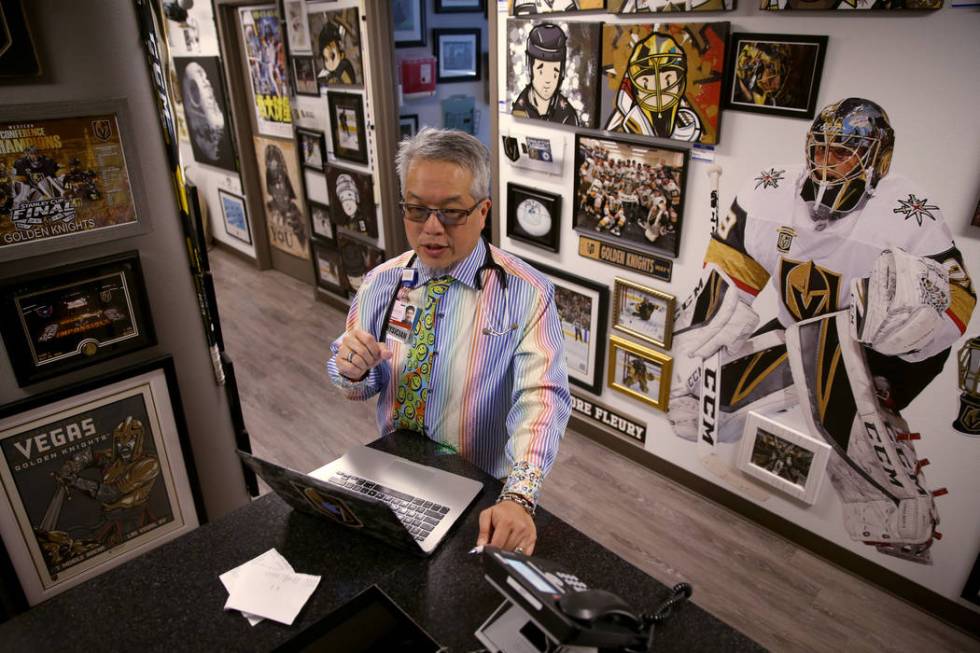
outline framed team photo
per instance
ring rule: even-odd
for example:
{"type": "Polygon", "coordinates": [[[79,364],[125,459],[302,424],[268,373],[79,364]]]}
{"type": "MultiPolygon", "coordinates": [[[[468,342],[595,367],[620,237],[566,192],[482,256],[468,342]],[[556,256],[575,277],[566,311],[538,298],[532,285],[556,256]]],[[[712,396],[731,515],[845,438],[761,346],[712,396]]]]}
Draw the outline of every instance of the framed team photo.
{"type": "Polygon", "coordinates": [[[617,276],[614,282],[613,328],[665,349],[670,349],[672,340],[673,320],[676,299],[674,295],[653,289],[617,276]]]}
{"type": "Polygon", "coordinates": [[[507,237],[527,243],[549,251],[558,252],[560,247],[561,217],[562,196],[511,183],[507,183],[507,237]]]}
{"type": "Polygon", "coordinates": [[[314,170],[322,171],[326,160],[326,151],[325,140],[323,132],[301,128],[296,128],[296,135],[300,152],[302,167],[314,170]]]}
{"type": "Polygon", "coordinates": [[[11,367],[21,387],[157,344],[138,252],[130,251],[123,253],[55,268],[11,279],[0,281],[0,325],[11,367]]]}
{"type": "Polygon", "coordinates": [[[727,76],[729,86],[725,90],[724,107],[728,109],[810,119],[814,117],[828,36],[734,33],[731,37],[727,76]]]}
{"type": "MultiPolygon", "coordinates": [[[[312,231],[315,236],[332,241],[335,237],[333,225],[331,221],[330,210],[329,206],[310,200],[307,201],[311,218],[312,231]]],[[[316,239],[312,242],[316,243],[316,239]]]]}
{"type": "Polygon", "coordinates": [[[368,148],[363,103],[360,94],[331,91],[327,93],[333,151],[335,158],[368,165],[368,148]]]}
{"type": "Polygon", "coordinates": [[[738,468],[746,474],[786,494],[811,505],[815,503],[824,479],[831,449],[830,445],[777,421],[774,417],[751,411],[746,420],[736,462],[738,468]]]}
{"type": "Polygon", "coordinates": [[[295,91],[299,95],[318,97],[320,94],[315,72],[313,60],[312,56],[297,55],[290,58],[292,66],[295,91]]]}
{"type": "Polygon", "coordinates": [[[609,138],[599,138],[576,134],[575,178],[573,226],[582,235],[625,247],[674,257],[678,255],[682,230],[688,157],[687,149],[644,144],[609,138]]]}
{"type": "Polygon", "coordinates": [[[443,83],[473,81],[481,80],[481,61],[482,57],[481,42],[481,30],[477,28],[445,28],[433,30],[433,53],[437,60],[436,74],[437,82],[443,83]]]}
{"type": "Polygon", "coordinates": [[[0,407],[0,481],[6,501],[0,502],[0,532],[6,552],[30,606],[37,604],[182,535],[196,528],[206,518],[190,449],[172,358],[167,357],[0,407]]]}
{"type": "Polygon", "coordinates": [[[564,337],[564,344],[569,381],[599,396],[602,390],[602,369],[605,352],[605,340],[608,322],[609,290],[607,286],[537,262],[528,260],[530,264],[548,277],[555,287],[555,300],[564,337]]]}
{"type": "Polygon", "coordinates": [[[252,239],[245,201],[243,197],[230,193],[222,189],[218,189],[219,198],[225,232],[230,236],[250,245],[252,244],[252,239]]]}
{"type": "Polygon", "coordinates": [[[668,410],[668,404],[673,357],[616,336],[611,336],[607,378],[607,384],[613,389],[665,412],[668,410]]]}

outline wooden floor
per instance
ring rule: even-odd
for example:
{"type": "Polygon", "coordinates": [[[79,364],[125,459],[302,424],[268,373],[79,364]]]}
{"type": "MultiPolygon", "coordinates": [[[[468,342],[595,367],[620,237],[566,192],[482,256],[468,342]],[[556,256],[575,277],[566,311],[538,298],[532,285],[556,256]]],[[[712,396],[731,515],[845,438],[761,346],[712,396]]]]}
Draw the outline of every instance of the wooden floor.
{"type": "MultiPolygon", "coordinates": [[[[694,584],[694,602],[773,651],[918,651],[980,651],[980,642],[819,558],[746,519],[569,430],[543,492],[541,505],[668,586],[682,580],[694,584]]],[[[324,372],[330,341],[343,331],[344,315],[313,299],[311,287],[275,271],[261,271],[222,250],[212,249],[211,258],[226,349],[236,365],[246,424],[256,453],[305,472],[339,456],[352,445],[376,439],[374,402],[348,402],[332,387],[324,372]]]]}

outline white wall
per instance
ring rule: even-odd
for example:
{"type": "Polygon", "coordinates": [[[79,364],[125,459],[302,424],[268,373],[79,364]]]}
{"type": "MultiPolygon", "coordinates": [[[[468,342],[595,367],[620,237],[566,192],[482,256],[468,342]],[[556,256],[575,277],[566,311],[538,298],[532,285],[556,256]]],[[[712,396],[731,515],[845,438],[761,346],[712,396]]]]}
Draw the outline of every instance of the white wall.
{"type": "MultiPolygon", "coordinates": [[[[977,103],[980,98],[980,13],[975,9],[946,9],[930,13],[894,12],[799,13],[771,14],[760,12],[751,0],[744,0],[736,12],[671,16],[663,22],[732,21],[732,31],[830,35],[817,107],[852,95],[876,100],[887,110],[897,135],[892,170],[908,177],[926,192],[930,203],[940,205],[975,282],[980,278],[980,229],[968,225],[980,196],[980,128],[977,123],[977,103]]],[[[850,541],[844,532],[837,495],[827,482],[815,507],[808,509],[775,493],[758,500],[708,471],[699,460],[695,445],[675,437],[665,415],[606,387],[600,399],[613,408],[648,423],[646,450],[760,504],[766,509],[942,595],[969,605],[958,598],[977,554],[980,531],[976,502],[980,494],[980,440],[955,431],[950,425],[958,409],[955,353],[968,337],[980,334],[978,310],[942,372],[902,414],[923,437],[915,446],[919,457],[932,461],[925,474],[930,488],[948,487],[950,494],[937,499],[943,539],[932,544],[933,565],[926,566],[879,554],[872,547],[850,541]]],[[[709,189],[705,162],[692,160],[688,174],[682,241],[670,284],[578,256],[578,236],[572,228],[574,132],[541,122],[519,121],[501,113],[499,129],[503,132],[515,125],[525,132],[567,136],[565,172],[561,178],[514,168],[502,157],[498,167],[502,203],[506,201],[506,182],[520,183],[563,195],[561,252],[554,255],[502,235],[502,245],[510,251],[612,286],[617,275],[675,294],[682,301],[695,285],[710,232],[709,189]]],[[[767,166],[802,163],[805,134],[810,121],[724,110],[715,161],[722,167],[720,206],[724,214],[739,186],[767,166]]],[[[591,14],[561,20],[650,23],[656,19],[623,19],[606,14],[591,14]]],[[[495,55],[502,75],[507,68],[503,12],[495,55]]]]}

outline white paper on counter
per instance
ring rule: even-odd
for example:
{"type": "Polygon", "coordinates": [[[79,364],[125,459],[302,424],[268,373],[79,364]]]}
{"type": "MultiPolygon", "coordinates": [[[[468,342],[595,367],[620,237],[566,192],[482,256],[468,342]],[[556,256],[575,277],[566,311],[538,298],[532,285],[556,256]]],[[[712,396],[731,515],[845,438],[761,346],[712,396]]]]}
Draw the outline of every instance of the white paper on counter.
{"type": "Polygon", "coordinates": [[[239,610],[250,615],[267,618],[290,626],[316,588],[321,578],[317,576],[270,569],[261,566],[253,565],[246,568],[235,581],[233,589],[225,607],[239,610]]]}
{"type": "MultiPolygon", "coordinates": [[[[252,566],[293,573],[293,569],[289,562],[273,547],[259,556],[220,575],[219,578],[227,590],[231,594],[236,581],[245,569],[252,566]]],[[[243,612],[243,615],[253,627],[264,619],[263,618],[243,612]]],[[[226,602],[225,609],[231,609],[226,602]]]]}

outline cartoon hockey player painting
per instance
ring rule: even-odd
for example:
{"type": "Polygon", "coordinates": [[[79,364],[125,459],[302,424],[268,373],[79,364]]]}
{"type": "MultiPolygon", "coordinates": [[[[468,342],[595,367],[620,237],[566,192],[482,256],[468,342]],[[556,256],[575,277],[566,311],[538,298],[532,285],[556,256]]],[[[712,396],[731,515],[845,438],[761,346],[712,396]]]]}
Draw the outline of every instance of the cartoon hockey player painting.
{"type": "Polygon", "coordinates": [[[833,452],[827,470],[842,505],[844,527],[851,540],[873,546],[882,553],[928,564],[939,518],[935,497],[945,493],[928,487],[913,443],[922,436],[902,418],[902,412],[942,369],[952,346],[964,332],[977,300],[970,279],[935,198],[890,169],[897,136],[884,109],[873,101],[850,96],[820,110],[807,133],[805,166],[774,166],[747,180],[709,241],[700,282],[676,314],[674,349],[675,357],[669,416],[676,434],[714,452],[739,439],[749,409],[797,409],[812,437],[828,442],[833,452]],[[756,312],[755,299],[768,287],[778,296],[778,314],[767,322],[756,312]]]}

